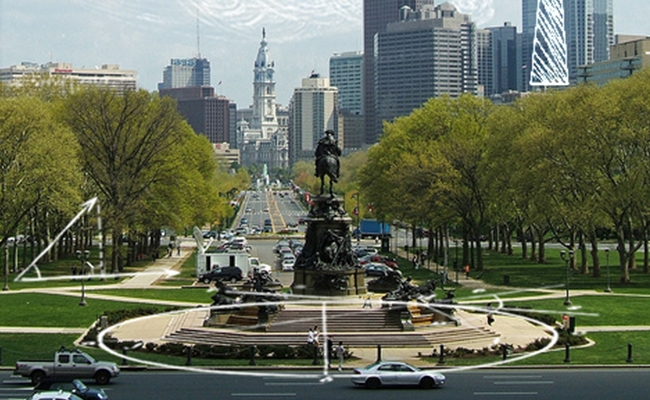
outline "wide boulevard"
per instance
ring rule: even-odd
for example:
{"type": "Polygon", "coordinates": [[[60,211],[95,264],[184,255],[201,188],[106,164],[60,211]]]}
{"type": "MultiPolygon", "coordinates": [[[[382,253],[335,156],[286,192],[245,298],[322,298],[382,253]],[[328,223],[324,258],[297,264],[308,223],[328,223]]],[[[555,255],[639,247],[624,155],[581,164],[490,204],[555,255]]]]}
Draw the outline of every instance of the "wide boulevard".
{"type": "MultiPolygon", "coordinates": [[[[320,373],[317,371],[304,372],[296,371],[282,371],[294,377],[255,376],[244,373],[240,375],[220,375],[170,371],[146,372],[125,372],[104,388],[110,400],[127,399],[146,399],[167,400],[190,399],[199,400],[230,399],[302,399],[325,400],[339,399],[372,400],[406,398],[410,400],[423,399],[591,399],[622,399],[631,400],[648,398],[648,368],[588,369],[570,368],[572,369],[476,370],[446,373],[447,383],[443,388],[428,390],[416,388],[381,388],[375,391],[356,387],[350,382],[351,371],[335,374],[331,381],[322,381],[316,377],[300,377],[295,375],[320,373]]],[[[24,399],[32,392],[26,383],[21,384],[9,377],[9,373],[2,373],[3,384],[0,388],[0,399],[24,399]]]]}

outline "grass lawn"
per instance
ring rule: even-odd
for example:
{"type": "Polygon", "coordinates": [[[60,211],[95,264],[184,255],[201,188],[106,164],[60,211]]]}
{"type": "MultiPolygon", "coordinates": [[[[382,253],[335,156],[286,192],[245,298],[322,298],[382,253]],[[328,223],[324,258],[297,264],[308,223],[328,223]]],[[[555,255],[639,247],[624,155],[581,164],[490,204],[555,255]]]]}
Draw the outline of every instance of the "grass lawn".
{"type": "MultiPolygon", "coordinates": [[[[86,328],[90,326],[106,311],[148,307],[147,305],[131,303],[89,299],[85,307],[79,306],[80,297],[34,293],[11,293],[0,296],[2,303],[3,311],[0,315],[0,326],[47,327],[57,327],[86,328]]],[[[166,307],[160,307],[161,311],[166,307]]]]}
{"type": "Polygon", "coordinates": [[[193,251],[191,255],[186,259],[182,265],[178,275],[171,277],[169,277],[159,283],[160,286],[172,286],[176,287],[185,286],[189,286],[193,284],[196,280],[196,256],[197,252],[193,251]]]}
{"type": "MultiPolygon", "coordinates": [[[[521,258],[521,248],[514,248],[515,254],[511,256],[487,250],[484,254],[484,271],[472,271],[472,277],[478,277],[490,285],[504,285],[504,276],[509,276],[510,286],[536,288],[554,286],[559,286],[563,288],[566,282],[566,265],[560,256],[560,250],[555,248],[547,248],[545,252],[547,261],[545,264],[540,264],[535,261],[521,258]]],[[[643,273],[642,264],[642,253],[637,253],[638,268],[630,271],[631,284],[619,284],[620,270],[615,256],[610,253],[610,286],[615,292],[622,290],[650,293],[650,274],[643,273]]],[[[607,273],[605,252],[601,251],[600,257],[601,267],[601,276],[595,279],[591,274],[582,274],[577,271],[571,271],[569,275],[570,288],[579,289],[585,289],[604,290],[607,286],[607,273]]],[[[581,260],[578,252],[577,266],[581,260]]]]}
{"type": "MultiPolygon", "coordinates": [[[[626,362],[627,358],[627,346],[630,342],[633,346],[633,364],[650,364],[650,335],[646,332],[600,332],[596,333],[590,333],[585,336],[595,342],[595,345],[583,348],[570,348],[570,364],[589,365],[597,365],[601,364],[610,365],[631,365],[626,362]]],[[[511,365],[564,365],[565,355],[564,348],[557,351],[548,352],[544,354],[514,363],[511,365]]]]}
{"type": "Polygon", "coordinates": [[[78,339],[79,335],[69,334],[0,334],[0,340],[2,351],[2,366],[13,366],[18,359],[32,359],[53,360],[54,352],[62,346],[73,347],[74,341],[78,339]]]}
{"type": "Polygon", "coordinates": [[[562,314],[582,313],[597,314],[597,316],[577,315],[576,320],[577,330],[582,326],[633,325],[650,325],[650,321],[646,311],[650,303],[649,297],[611,296],[571,296],[572,306],[563,306],[564,298],[546,300],[504,302],[506,307],[513,306],[531,308],[535,310],[543,310],[545,314],[555,315],[559,321],[562,314]]]}

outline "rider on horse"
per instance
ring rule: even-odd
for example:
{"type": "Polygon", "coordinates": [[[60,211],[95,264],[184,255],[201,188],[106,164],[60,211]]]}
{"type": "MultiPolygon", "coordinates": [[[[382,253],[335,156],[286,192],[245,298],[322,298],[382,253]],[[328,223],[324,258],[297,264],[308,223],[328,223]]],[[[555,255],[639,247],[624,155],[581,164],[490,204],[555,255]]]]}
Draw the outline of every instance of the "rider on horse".
{"type": "Polygon", "coordinates": [[[334,136],[334,132],[331,130],[327,130],[324,137],[320,139],[315,151],[315,158],[316,171],[315,176],[319,177],[318,164],[321,159],[327,156],[333,157],[336,161],[336,171],[331,171],[331,177],[332,181],[337,182],[340,170],[340,163],[339,158],[342,153],[334,136]]]}

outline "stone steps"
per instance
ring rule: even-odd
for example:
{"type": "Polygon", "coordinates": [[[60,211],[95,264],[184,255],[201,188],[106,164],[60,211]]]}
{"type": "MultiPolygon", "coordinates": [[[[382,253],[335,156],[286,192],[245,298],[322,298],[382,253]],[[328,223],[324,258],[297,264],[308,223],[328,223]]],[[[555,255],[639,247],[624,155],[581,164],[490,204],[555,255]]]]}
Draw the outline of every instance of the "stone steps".
{"type": "MultiPolygon", "coordinates": [[[[401,332],[402,328],[398,313],[377,309],[349,309],[331,308],[326,310],[326,321],[328,332],[401,332]]],[[[306,332],[315,326],[322,328],[324,323],[321,309],[285,309],[280,312],[273,319],[267,328],[267,333],[296,332],[306,332]]]]}

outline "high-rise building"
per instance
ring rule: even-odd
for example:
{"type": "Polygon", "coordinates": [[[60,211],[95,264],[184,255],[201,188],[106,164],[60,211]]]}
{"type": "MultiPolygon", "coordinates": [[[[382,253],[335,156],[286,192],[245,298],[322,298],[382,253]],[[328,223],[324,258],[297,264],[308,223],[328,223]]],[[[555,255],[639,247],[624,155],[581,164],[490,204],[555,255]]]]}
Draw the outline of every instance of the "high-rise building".
{"type": "Polygon", "coordinates": [[[532,62],[533,46],[537,14],[538,0],[522,0],[522,22],[521,45],[522,60],[521,69],[521,92],[529,92],[531,88],[530,83],[530,79],[532,68],[532,62]]]}
{"type": "Polygon", "coordinates": [[[227,98],[215,94],[215,89],[210,86],[210,64],[207,59],[196,57],[188,59],[171,59],[170,65],[163,70],[163,81],[158,86],[160,96],[168,96],[176,100],[178,109],[196,133],[206,136],[211,143],[216,144],[227,143],[232,144],[236,136],[234,124],[232,119],[233,109],[237,106],[227,98]]]}
{"type": "Polygon", "coordinates": [[[521,77],[520,68],[521,56],[520,35],[518,35],[516,27],[507,21],[503,26],[486,28],[490,33],[491,59],[492,57],[490,85],[486,87],[486,95],[491,96],[509,92],[521,90],[521,77]]]}
{"type": "Polygon", "coordinates": [[[388,24],[386,30],[376,35],[375,60],[375,107],[378,117],[375,121],[376,129],[380,129],[381,121],[392,121],[395,117],[408,115],[431,98],[446,95],[457,97],[464,93],[477,94],[476,38],[476,28],[469,15],[460,13],[450,2],[435,6],[423,6],[421,12],[403,14],[407,19],[388,24]]]}
{"type": "Polygon", "coordinates": [[[334,54],[330,59],[329,63],[330,75],[330,85],[338,89],[339,117],[339,146],[346,152],[355,151],[362,148],[364,144],[363,105],[363,53],[359,51],[354,52],[347,52],[334,54]]]}
{"type": "Polygon", "coordinates": [[[338,89],[331,86],[328,78],[321,78],[317,73],[312,73],[310,77],[302,79],[302,86],[295,89],[289,105],[289,161],[291,166],[298,161],[313,161],[315,149],[319,140],[326,130],[333,130],[338,139],[338,89]]]}
{"type": "Polygon", "coordinates": [[[207,86],[196,86],[191,87],[164,89],[160,89],[159,96],[168,96],[176,100],[179,113],[184,117],[196,133],[206,136],[211,143],[230,143],[231,139],[234,135],[233,127],[231,123],[231,109],[233,105],[225,96],[216,96],[213,87],[207,86]]]}
{"type": "Polygon", "coordinates": [[[494,76],[495,62],[493,52],[492,33],[490,29],[476,29],[476,36],[477,71],[478,89],[478,94],[482,96],[492,96],[494,93],[494,76]]]}
{"type": "Polygon", "coordinates": [[[569,80],[568,64],[567,59],[568,55],[565,28],[566,21],[562,0],[540,0],[538,4],[533,45],[532,62],[530,85],[538,87],[557,86],[568,86],[569,80]]]}
{"type": "MultiPolygon", "coordinates": [[[[593,63],[607,60],[609,56],[609,47],[615,43],[613,20],[613,0],[555,0],[554,2],[562,5],[564,14],[564,27],[566,43],[566,52],[569,82],[574,85],[578,80],[579,67],[593,63]]],[[[522,91],[530,91],[531,72],[533,68],[532,61],[534,37],[539,0],[522,0],[522,91]]],[[[549,0],[540,3],[549,4],[549,0]]],[[[549,16],[546,21],[551,21],[549,16]]]]}
{"type": "Polygon", "coordinates": [[[615,43],[613,20],[613,0],[564,0],[565,24],[567,38],[568,52],[569,81],[573,84],[577,82],[579,67],[585,65],[608,60],[610,46],[615,43]]]}
{"type": "Polygon", "coordinates": [[[24,62],[19,65],[0,69],[0,82],[13,86],[20,86],[27,80],[44,75],[72,81],[84,85],[88,85],[111,88],[121,93],[131,90],[135,90],[137,86],[137,72],[133,70],[121,70],[117,64],[105,64],[98,68],[73,68],[72,64],[68,63],[48,63],[41,65],[29,62],[24,62]]]}
{"type": "Polygon", "coordinates": [[[364,60],[363,89],[364,93],[363,102],[365,121],[365,140],[366,144],[372,144],[376,143],[381,133],[377,128],[375,121],[375,95],[374,54],[375,36],[377,33],[384,32],[388,23],[395,22],[400,19],[400,10],[403,6],[407,6],[413,10],[418,10],[424,5],[434,5],[434,0],[364,0],[364,16],[364,60]]]}
{"type": "Polygon", "coordinates": [[[163,82],[158,84],[158,89],[168,89],[185,87],[206,86],[210,86],[210,64],[208,60],[204,58],[195,57],[186,59],[171,59],[170,63],[163,72],[163,82]]]}
{"type": "Polygon", "coordinates": [[[334,54],[329,60],[330,80],[330,85],[336,87],[339,93],[339,109],[346,110],[352,113],[363,114],[363,95],[362,91],[363,83],[362,79],[363,71],[363,53],[359,51],[355,52],[347,52],[334,54]]]}

